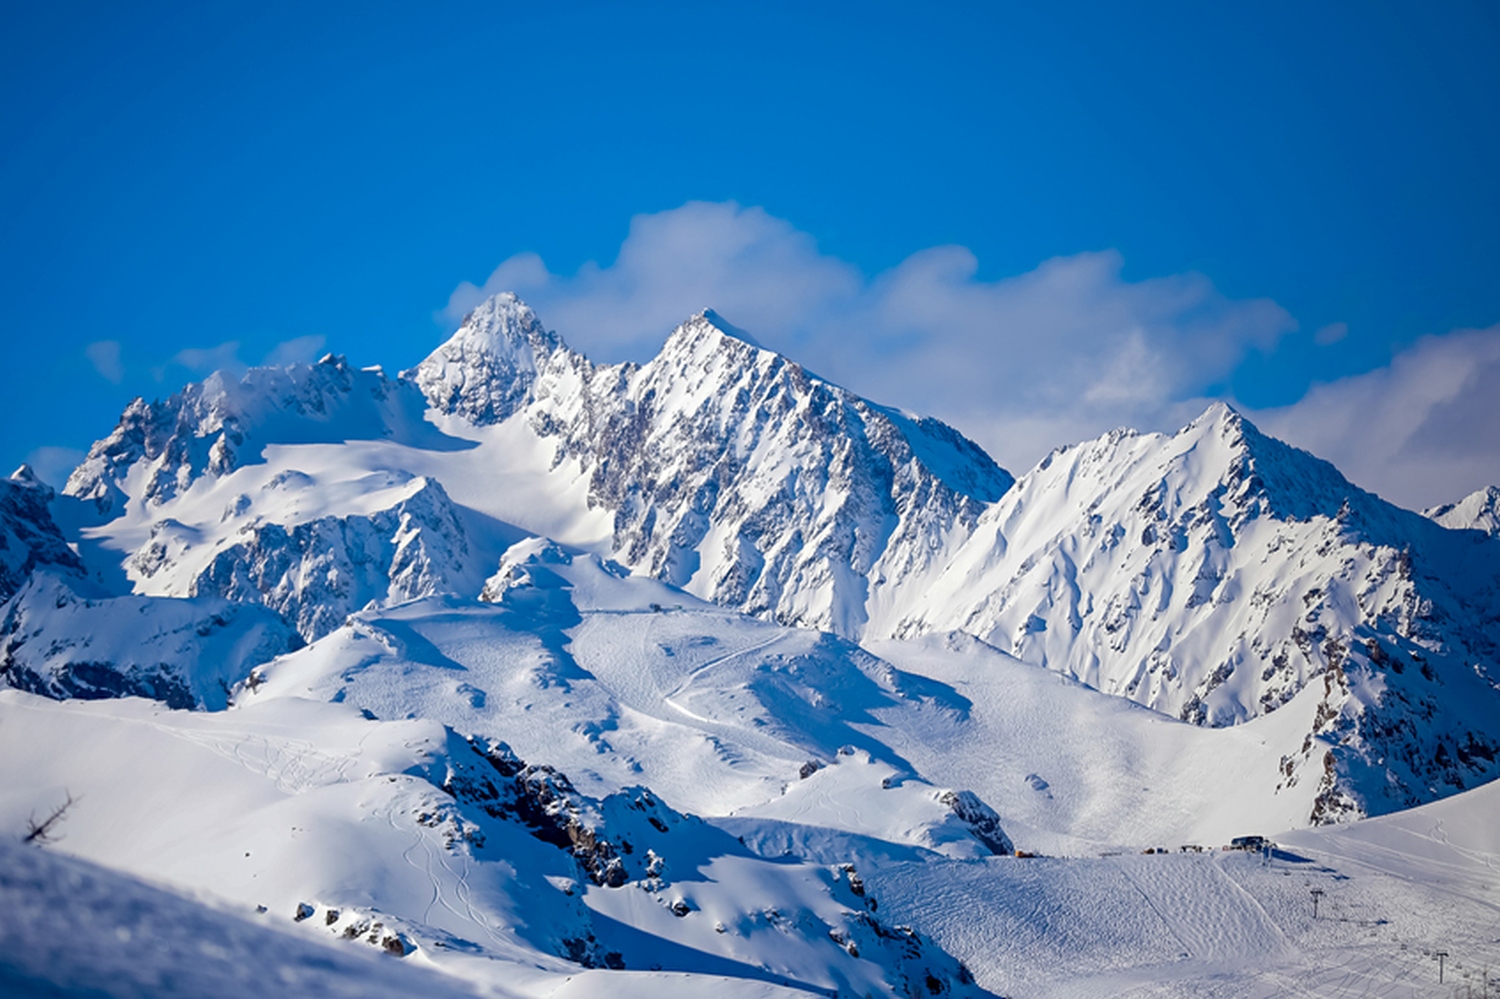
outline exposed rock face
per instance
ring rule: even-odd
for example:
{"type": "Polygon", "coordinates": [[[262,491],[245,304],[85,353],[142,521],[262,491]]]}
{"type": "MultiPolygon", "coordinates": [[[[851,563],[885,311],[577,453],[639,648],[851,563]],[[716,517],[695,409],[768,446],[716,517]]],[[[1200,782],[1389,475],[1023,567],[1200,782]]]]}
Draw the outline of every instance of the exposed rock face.
{"type": "Polygon", "coordinates": [[[255,666],[303,644],[273,611],[216,600],[193,601],[133,596],[98,599],[80,598],[63,579],[43,571],[32,576],[18,594],[0,609],[0,679],[7,685],[57,699],[139,696],[157,699],[174,708],[224,709],[232,687],[246,678],[255,666]]]}
{"type": "Polygon", "coordinates": [[[0,481],[0,601],[7,600],[21,588],[34,571],[40,568],[71,575],[83,575],[84,568],[77,555],[69,546],[54,521],[49,508],[54,492],[37,479],[28,466],[23,465],[8,479],[0,481]]]}
{"type": "Polygon", "coordinates": [[[262,604],[281,613],[307,641],[314,641],[341,625],[349,614],[372,600],[401,601],[448,591],[451,578],[461,571],[467,548],[465,533],[449,498],[435,479],[415,479],[409,496],[387,509],[371,514],[321,518],[287,527],[276,523],[257,524],[243,533],[247,539],[221,549],[192,583],[192,596],[211,595],[237,602],[262,604]]]}
{"type": "Polygon", "coordinates": [[[441,787],[460,801],[476,806],[492,818],[520,822],[537,838],[571,853],[587,877],[597,885],[617,888],[632,880],[645,880],[648,887],[658,890],[664,886],[665,860],[661,837],[686,822],[697,822],[665,806],[644,787],[626,788],[599,801],[581,795],[566,776],[548,765],[527,765],[502,742],[469,740],[466,754],[453,738],[441,787]]]}
{"type": "Polygon", "coordinates": [[[972,792],[948,790],[943,793],[940,799],[970,831],[971,835],[997,856],[1012,855],[1015,851],[1014,845],[1001,826],[999,815],[972,792]]]}
{"type": "Polygon", "coordinates": [[[1484,717],[1500,717],[1500,695],[1493,684],[1500,613],[1500,544],[1480,536],[1450,531],[1357,489],[1327,463],[1265,436],[1221,404],[1174,437],[1118,431],[1098,440],[1055,452],[993,507],[893,630],[898,635],[962,629],[1020,657],[1196,724],[1229,725],[1275,711],[1312,683],[1326,689],[1308,740],[1285,764],[1289,781],[1306,761],[1357,810],[1356,800],[1373,794],[1412,804],[1437,782],[1464,787],[1497,775],[1493,727],[1484,717]],[[1329,771],[1313,736],[1339,747],[1329,771]],[[1465,691],[1456,710],[1437,710],[1459,687],[1465,691]],[[1392,771],[1391,781],[1373,779],[1381,765],[1392,771]]]}

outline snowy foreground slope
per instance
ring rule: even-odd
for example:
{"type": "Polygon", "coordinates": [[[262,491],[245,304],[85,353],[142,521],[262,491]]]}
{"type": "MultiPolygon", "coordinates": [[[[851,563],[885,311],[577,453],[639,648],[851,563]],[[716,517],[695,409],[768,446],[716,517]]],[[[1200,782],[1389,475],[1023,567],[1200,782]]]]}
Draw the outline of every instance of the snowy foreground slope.
{"type": "Polygon", "coordinates": [[[990,994],[1024,996],[1366,995],[1443,996],[1430,952],[1447,949],[1449,982],[1500,961],[1500,860],[1494,783],[1410,812],[1286,835],[1271,859],[1220,851],[1142,855],[1134,848],[1030,859],[993,855],[959,829],[933,836],[939,807],[919,786],[882,787],[896,773],[854,752],[803,780],[789,775],[786,793],[700,824],[657,795],[642,809],[567,791],[602,841],[635,843],[627,882],[597,885],[584,865],[528,830],[512,798],[467,792],[463,778],[501,773],[440,725],[422,720],[371,721],[352,707],[275,694],[271,677],[243,708],[214,713],[175,711],[138,699],[56,702],[15,691],[0,694],[7,737],[0,825],[14,831],[71,793],[76,801],[47,851],[6,845],[0,891],[10,923],[0,982],[62,986],[35,994],[237,995],[273,980],[289,994],[379,994],[622,995],[990,994]],[[627,970],[587,969],[563,956],[572,940],[575,958],[594,952],[627,970]],[[125,872],[109,875],[68,865],[63,850],[125,872]],[[131,875],[195,894],[200,904],[134,884],[131,875]],[[904,982],[889,974],[892,965],[912,971],[911,941],[920,947],[922,973],[904,982]],[[507,800],[512,818],[495,819],[482,805],[507,800]],[[961,959],[975,986],[933,973],[955,973],[961,959]],[[1318,920],[1311,917],[1311,888],[1323,890],[1318,920]],[[407,978],[427,968],[441,981],[407,978]]]}
{"type": "Polygon", "coordinates": [[[707,311],[680,326],[647,365],[595,366],[506,295],[490,300],[418,368],[394,377],[338,359],[210,378],[161,403],[135,402],[56,495],[23,470],[0,488],[1,833],[13,836],[72,797],[47,853],[21,853],[1,885],[30,935],[0,962],[0,984],[78,994],[237,994],[260,982],[238,955],[271,948],[264,975],[322,990],[317,949],[365,989],[516,995],[794,995],[1427,994],[1422,950],[1445,944],[1466,969],[1496,958],[1494,778],[1500,746],[1500,544],[1487,528],[1488,492],[1419,517],[1356,489],[1330,466],[1267,437],[1223,406],[1173,436],[1120,432],[1057,452],[1017,481],[950,427],[879,406],[818,378],[707,311]],[[165,957],[116,977],[134,919],[165,957]],[[1216,848],[1242,833],[1276,834],[1285,848],[1268,861],[1216,848]],[[70,911],[107,892],[118,898],[76,939],[57,939],[70,911]],[[171,968],[202,943],[210,960],[174,978],[171,968]],[[1326,889],[1320,920],[1310,920],[1310,888],[1326,889]]]}

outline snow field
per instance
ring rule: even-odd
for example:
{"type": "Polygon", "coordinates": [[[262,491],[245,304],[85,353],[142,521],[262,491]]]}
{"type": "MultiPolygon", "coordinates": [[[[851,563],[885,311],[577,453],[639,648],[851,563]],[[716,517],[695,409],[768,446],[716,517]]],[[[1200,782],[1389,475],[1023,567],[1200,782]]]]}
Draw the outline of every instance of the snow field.
{"type": "Polygon", "coordinates": [[[1313,996],[1329,999],[1357,996],[1449,997],[1466,970],[1476,989],[1484,966],[1500,967],[1500,911],[1494,904],[1413,883],[1399,873],[1350,866],[1325,854],[1278,852],[1268,865],[1257,855],[1217,852],[1200,854],[1137,855],[1061,860],[988,859],[983,861],[893,864],[870,881],[892,918],[922,926],[973,970],[979,983],[999,994],[1018,996],[1313,996]],[[1439,987],[1433,951],[1448,949],[1446,985],[1439,987]],[[1312,919],[1311,888],[1323,889],[1317,920],[1312,919]]]}
{"type": "MultiPolygon", "coordinates": [[[[6,947],[0,957],[0,993],[15,999],[56,999],[107,996],[117,999],[159,999],[213,996],[223,999],[262,999],[269,991],[281,996],[327,999],[392,999],[418,994],[436,999],[476,995],[462,983],[426,968],[402,965],[367,948],[327,947],[281,927],[277,920],[251,916],[184,897],[99,866],[51,851],[24,847],[8,839],[0,842],[0,911],[4,912],[6,947]]],[[[500,997],[517,995],[496,983],[483,994],[500,997]]]]}

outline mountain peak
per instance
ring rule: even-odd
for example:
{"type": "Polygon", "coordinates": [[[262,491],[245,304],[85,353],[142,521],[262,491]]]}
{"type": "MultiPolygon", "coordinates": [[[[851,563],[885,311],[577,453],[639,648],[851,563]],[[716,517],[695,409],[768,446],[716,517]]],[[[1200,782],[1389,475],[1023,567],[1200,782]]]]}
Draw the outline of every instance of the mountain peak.
{"type": "Polygon", "coordinates": [[[700,319],[711,325],[721,333],[760,349],[764,349],[762,344],[746,331],[730,323],[714,310],[710,308],[704,308],[695,318],[700,319]]]}
{"type": "Polygon", "coordinates": [[[457,341],[470,345],[486,347],[492,351],[514,352],[524,347],[555,349],[563,344],[557,334],[546,330],[530,307],[512,292],[501,292],[482,302],[466,316],[459,329],[444,347],[457,341]]]}
{"type": "Polygon", "coordinates": [[[32,467],[27,463],[22,463],[9,477],[9,481],[17,484],[31,486],[41,485],[41,481],[36,475],[32,467]]]}
{"type": "Polygon", "coordinates": [[[1423,511],[1423,515],[1445,527],[1462,530],[1480,530],[1494,537],[1500,537],[1500,489],[1492,485],[1476,491],[1454,503],[1443,504],[1423,511]]]}
{"type": "Polygon", "coordinates": [[[1245,428],[1249,423],[1238,410],[1228,403],[1221,400],[1215,400],[1209,404],[1207,408],[1184,429],[1183,434],[1202,430],[1217,431],[1222,436],[1231,437],[1243,434],[1245,428]]]}
{"type": "Polygon", "coordinates": [[[695,354],[701,351],[716,351],[726,344],[747,346],[754,350],[766,350],[752,335],[730,323],[710,308],[706,308],[678,325],[668,337],[661,355],[695,354]]]}
{"type": "Polygon", "coordinates": [[[544,328],[532,309],[511,292],[501,292],[484,301],[466,316],[458,331],[410,372],[402,373],[413,378],[434,408],[466,417],[476,424],[498,423],[513,413],[527,398],[540,362],[567,347],[557,334],[544,328]]]}

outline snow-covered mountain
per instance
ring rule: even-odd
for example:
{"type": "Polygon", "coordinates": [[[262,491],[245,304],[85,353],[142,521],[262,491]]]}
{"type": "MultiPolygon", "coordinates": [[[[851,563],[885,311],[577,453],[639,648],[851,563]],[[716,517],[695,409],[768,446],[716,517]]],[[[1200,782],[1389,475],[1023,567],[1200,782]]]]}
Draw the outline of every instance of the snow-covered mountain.
{"type": "Polygon", "coordinates": [[[1423,511],[1424,515],[1446,527],[1458,530],[1480,530],[1493,537],[1500,537],[1500,488],[1489,486],[1468,495],[1455,503],[1440,505],[1423,511]]]}
{"type": "MultiPolygon", "coordinates": [[[[436,412],[458,422],[458,434],[509,423],[509,450],[538,450],[532,479],[554,470],[580,481],[574,504],[610,525],[612,552],[624,563],[731,608],[854,637],[864,629],[873,592],[930,564],[974,525],[985,505],[1002,495],[1013,480],[975,445],[944,424],[875,405],[754,344],[709,311],[674,330],[660,355],[647,365],[595,366],[544,329],[528,306],[501,294],[474,311],[455,335],[412,371],[395,380],[331,356],[316,365],[253,370],[237,383],[219,374],[162,403],[133,402],[113,434],[97,443],[63,490],[114,517],[104,531],[133,552],[128,567],[142,592],[176,595],[234,590],[239,600],[258,590],[283,611],[298,597],[283,567],[301,564],[308,535],[350,530],[349,525],[305,527],[302,540],[265,529],[230,543],[223,525],[304,523],[286,504],[261,500],[265,490],[310,488],[315,480],[294,467],[209,509],[194,501],[273,448],[366,439],[438,453],[463,445],[420,419],[419,389],[436,412]]],[[[464,543],[445,510],[432,521],[442,552],[421,552],[421,571],[390,566],[392,595],[411,597],[442,591],[464,543]]],[[[332,608],[318,623],[293,614],[306,638],[315,637],[374,592],[369,584],[331,593],[325,584],[317,599],[332,608]]],[[[318,550],[357,565],[389,562],[384,554],[366,558],[362,527],[355,537],[318,550]]],[[[506,474],[483,477],[484,454],[473,454],[464,478],[485,477],[484,491],[507,490],[506,474]]],[[[501,512],[534,529],[536,515],[502,508],[501,512]]],[[[374,528],[388,549],[394,536],[383,522],[374,528]]],[[[493,497],[474,505],[493,513],[493,497]]]]}
{"type": "MultiPolygon", "coordinates": [[[[371,943],[486,988],[695,991],[711,976],[733,994],[980,995],[1017,979],[968,940],[951,906],[969,906],[966,884],[1027,894],[1015,851],[1092,856],[1387,814],[1471,788],[1500,774],[1500,543],[1493,490],[1419,517],[1361,491],[1329,466],[1217,405],[1175,436],[1124,431],[1057,451],[1017,481],[959,433],[817,378],[708,310],[685,321],[647,364],[594,365],[509,294],[481,304],[444,345],[396,377],[328,358],[213,377],[161,402],[134,401],[56,495],[24,471],[0,484],[0,819],[84,794],[70,848],[135,875],[266,907],[301,933],[371,943]]],[[[1265,955],[1287,959],[1280,937],[1257,923],[1265,955]]]]}
{"type": "MultiPolygon", "coordinates": [[[[1123,431],[1056,452],[1017,482],[952,428],[872,404],[763,347],[708,310],[679,326],[649,364],[598,366],[572,349],[511,294],[488,299],[425,361],[394,379],[331,356],[317,364],[251,371],[237,383],[218,376],[160,404],[135,403],[72,477],[65,492],[101,512],[85,534],[119,556],[135,592],[159,596],[213,595],[275,608],[309,641],[326,635],[362,606],[454,592],[473,597],[518,537],[553,535],[732,610],[860,640],[966,632],[1021,659],[1198,725],[1229,726],[1278,710],[1310,687],[1322,691],[1319,710],[1281,755],[1280,781],[1319,787],[1318,820],[1407,806],[1497,776],[1500,544],[1445,528],[1357,489],[1328,464],[1266,436],[1221,404],[1174,436],[1123,431]]],[[[1483,518],[1485,493],[1443,517],[1483,518]]]]}
{"type": "Polygon", "coordinates": [[[119,515],[126,500],[135,500],[139,505],[159,507],[185,491],[201,476],[222,476],[248,461],[256,461],[265,445],[337,442],[367,434],[418,445],[439,446],[438,436],[422,418],[421,396],[408,381],[387,379],[379,368],[353,370],[344,358],[328,354],[317,364],[254,368],[238,379],[221,372],[188,386],[162,403],[137,399],[126,408],[114,432],[96,443],[65,485],[64,494],[90,501],[103,516],[119,515]]]}
{"type": "Polygon", "coordinates": [[[510,295],[499,295],[473,312],[454,336],[415,369],[414,377],[436,409],[482,426],[518,417],[553,448],[551,464],[573,463],[588,483],[587,504],[613,517],[612,547],[624,563],[726,606],[787,623],[855,636],[863,631],[872,590],[922,567],[972,527],[983,507],[1003,494],[1013,480],[973,443],[942,423],[874,405],[759,345],[709,310],[673,330],[660,354],[645,366],[596,367],[542,327],[530,309],[510,295]]]}
{"type": "MultiPolygon", "coordinates": [[[[1264,435],[1221,404],[1174,436],[1123,431],[1056,452],[1017,482],[952,428],[873,404],[800,368],[707,310],[676,328],[650,363],[598,366],[573,350],[512,295],[488,299],[427,359],[395,379],[331,356],[317,364],[253,370],[236,383],[218,375],[161,404],[134,403],[69,481],[65,493],[98,511],[85,533],[99,550],[116,552],[135,592],[157,596],[213,595],[275,608],[309,641],[330,633],[359,607],[453,592],[475,597],[505,549],[520,537],[553,535],[734,611],[862,641],[964,632],[1027,661],[1197,725],[1228,726],[1278,710],[1310,687],[1323,690],[1318,713],[1282,753],[1281,781],[1319,786],[1318,819],[1405,806],[1497,776],[1496,671],[1500,656],[1500,545],[1398,509],[1348,483],[1332,466],[1264,435]]],[[[1482,521],[1487,492],[1438,517],[1482,521]]]]}
{"type": "Polygon", "coordinates": [[[1197,724],[1228,725],[1275,711],[1311,684],[1322,688],[1322,705],[1303,745],[1290,750],[1283,761],[1286,779],[1322,782],[1318,817],[1414,805],[1447,788],[1463,788],[1498,776],[1500,702],[1500,543],[1443,528],[1353,486],[1329,464],[1263,435],[1231,408],[1219,404],[1172,437],[1123,431],[1053,453],[992,507],[939,573],[919,582],[920,598],[890,630],[897,636],[961,629],[1028,661],[1197,724]],[[1339,747],[1330,759],[1313,743],[1325,735],[1339,747]]]}
{"type": "Polygon", "coordinates": [[[232,686],[242,681],[255,666],[303,644],[279,615],[256,606],[213,599],[190,601],[134,596],[86,598],[76,592],[75,580],[39,572],[9,601],[0,607],[0,678],[7,686],[59,698],[149,697],[174,708],[224,709],[232,686]]]}
{"type": "Polygon", "coordinates": [[[24,467],[0,485],[0,598],[0,678],[6,685],[59,698],[149,697],[178,708],[224,708],[231,685],[240,682],[254,666],[302,644],[279,614],[223,600],[180,601],[129,595],[111,596],[90,577],[77,553],[68,544],[51,514],[55,494],[24,467]]]}

